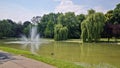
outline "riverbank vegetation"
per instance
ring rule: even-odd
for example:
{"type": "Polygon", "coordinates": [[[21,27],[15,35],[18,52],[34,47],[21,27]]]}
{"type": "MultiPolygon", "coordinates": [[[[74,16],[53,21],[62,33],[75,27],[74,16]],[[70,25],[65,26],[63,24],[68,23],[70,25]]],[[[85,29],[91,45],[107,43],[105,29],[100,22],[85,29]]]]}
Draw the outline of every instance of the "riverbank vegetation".
{"type": "Polygon", "coordinates": [[[75,15],[75,13],[74,12],[60,13],[51,13],[43,15],[42,17],[38,16],[32,18],[31,21],[32,22],[27,21],[23,22],[15,22],[9,19],[1,20],[0,21],[0,39],[12,37],[21,37],[22,34],[29,36],[30,29],[33,25],[34,24],[35,26],[37,22],[38,26],[38,32],[42,38],[53,38],[57,41],[69,39],[79,39],[79,38],[83,39],[83,42],[88,41],[86,42],[90,42],[99,41],[100,38],[108,38],[108,42],[111,37],[119,38],[120,34],[120,3],[116,5],[116,6],[113,10],[109,10],[108,12],[104,14],[101,12],[96,12],[96,11],[92,9],[88,10],[88,14],[81,14],[75,15]]]}
{"type": "Polygon", "coordinates": [[[44,62],[57,67],[58,68],[84,68],[79,65],[73,64],[75,63],[65,61],[52,58],[47,57],[49,58],[47,58],[39,55],[32,54],[31,52],[27,51],[21,50],[10,48],[3,46],[5,44],[1,45],[0,46],[0,50],[2,50],[16,55],[21,55],[25,57],[33,59],[44,62]]]}

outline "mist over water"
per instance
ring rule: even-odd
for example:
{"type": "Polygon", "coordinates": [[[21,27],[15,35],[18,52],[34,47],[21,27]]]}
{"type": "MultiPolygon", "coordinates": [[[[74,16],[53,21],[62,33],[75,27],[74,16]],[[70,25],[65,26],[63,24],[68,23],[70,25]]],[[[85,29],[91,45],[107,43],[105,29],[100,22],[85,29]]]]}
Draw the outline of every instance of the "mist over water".
{"type": "Polygon", "coordinates": [[[28,45],[31,49],[29,50],[33,53],[37,53],[35,51],[39,49],[40,43],[41,43],[39,38],[40,38],[38,33],[37,32],[37,26],[33,26],[30,31],[30,35],[31,36],[27,37],[24,35],[22,35],[21,41],[24,42],[24,45],[21,47],[26,48],[28,45]]]}
{"type": "Polygon", "coordinates": [[[36,43],[34,42],[38,43],[39,42],[40,44],[39,39],[40,38],[38,33],[37,32],[37,26],[33,26],[30,31],[30,37],[26,37],[25,35],[22,35],[21,41],[29,42],[30,43],[34,43],[32,42],[36,43]]]}
{"type": "Polygon", "coordinates": [[[29,47],[31,52],[35,54],[38,49],[39,51],[40,44],[42,43],[46,43],[45,40],[40,39],[39,33],[38,33],[37,29],[37,25],[36,25],[32,27],[31,27],[29,36],[28,37],[25,35],[21,35],[20,41],[11,41],[6,43],[12,43],[10,44],[14,43],[17,44],[21,44],[22,48],[25,49],[28,47],[29,47]]]}

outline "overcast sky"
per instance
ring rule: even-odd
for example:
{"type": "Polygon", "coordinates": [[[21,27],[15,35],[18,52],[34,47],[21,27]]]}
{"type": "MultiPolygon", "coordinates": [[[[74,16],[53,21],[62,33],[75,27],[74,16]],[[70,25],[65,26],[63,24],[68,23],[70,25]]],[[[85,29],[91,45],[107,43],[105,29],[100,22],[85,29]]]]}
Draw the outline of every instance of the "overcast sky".
{"type": "Polygon", "coordinates": [[[63,12],[63,13],[71,11],[71,12],[75,12],[75,14],[79,14],[83,13],[86,14],[88,9],[91,9],[92,8],[96,10],[97,11],[106,13],[105,12],[111,9],[114,9],[116,5],[116,4],[120,3],[120,0],[0,0],[0,20],[5,19],[12,19],[14,21],[19,22],[17,21],[21,21],[23,22],[28,20],[29,22],[33,16],[42,16],[43,14],[47,14],[51,12],[57,13],[58,12],[63,12]]]}

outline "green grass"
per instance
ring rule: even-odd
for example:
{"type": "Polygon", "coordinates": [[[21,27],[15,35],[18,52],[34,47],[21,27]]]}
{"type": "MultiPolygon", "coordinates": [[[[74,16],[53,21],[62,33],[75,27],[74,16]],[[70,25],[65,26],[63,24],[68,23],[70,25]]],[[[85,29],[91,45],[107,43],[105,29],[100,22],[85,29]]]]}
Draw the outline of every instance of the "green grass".
{"type": "MultiPolygon", "coordinates": [[[[108,42],[108,38],[101,38],[100,41],[108,42]]],[[[110,38],[109,42],[115,42],[115,38],[110,38]]],[[[118,42],[120,42],[120,39],[117,39],[118,42]]]]}
{"type": "Polygon", "coordinates": [[[48,58],[38,55],[33,54],[28,51],[20,50],[6,47],[2,45],[0,45],[0,50],[7,51],[5,52],[11,53],[16,55],[20,55],[24,56],[28,58],[34,59],[40,61],[41,61],[54,66],[58,68],[84,68],[82,66],[74,64],[75,63],[65,61],[52,58],[48,58]]]}

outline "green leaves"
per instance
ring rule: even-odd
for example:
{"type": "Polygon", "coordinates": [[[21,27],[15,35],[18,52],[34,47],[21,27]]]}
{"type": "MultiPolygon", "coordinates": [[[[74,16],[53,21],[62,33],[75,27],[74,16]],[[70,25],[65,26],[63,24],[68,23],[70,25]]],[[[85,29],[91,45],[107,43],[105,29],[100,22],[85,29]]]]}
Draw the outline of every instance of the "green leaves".
{"type": "Polygon", "coordinates": [[[52,21],[49,21],[45,30],[45,37],[53,38],[54,34],[54,25],[52,21]]]}
{"type": "Polygon", "coordinates": [[[120,3],[116,5],[116,7],[113,12],[114,22],[116,24],[120,23],[120,3]]]}
{"type": "Polygon", "coordinates": [[[55,29],[54,32],[54,38],[56,41],[65,40],[68,38],[68,31],[67,27],[63,27],[63,25],[59,24],[57,24],[54,29],[55,29]]]}
{"type": "Polygon", "coordinates": [[[0,21],[0,38],[7,37],[11,36],[9,35],[12,34],[12,26],[7,20],[4,20],[0,21]]]}
{"type": "Polygon", "coordinates": [[[103,27],[105,23],[105,17],[103,13],[98,12],[93,14],[88,15],[88,18],[87,16],[86,20],[83,21],[81,27],[82,33],[81,35],[83,42],[89,41],[87,42],[98,41],[100,37],[100,33],[103,31],[103,27]]]}

